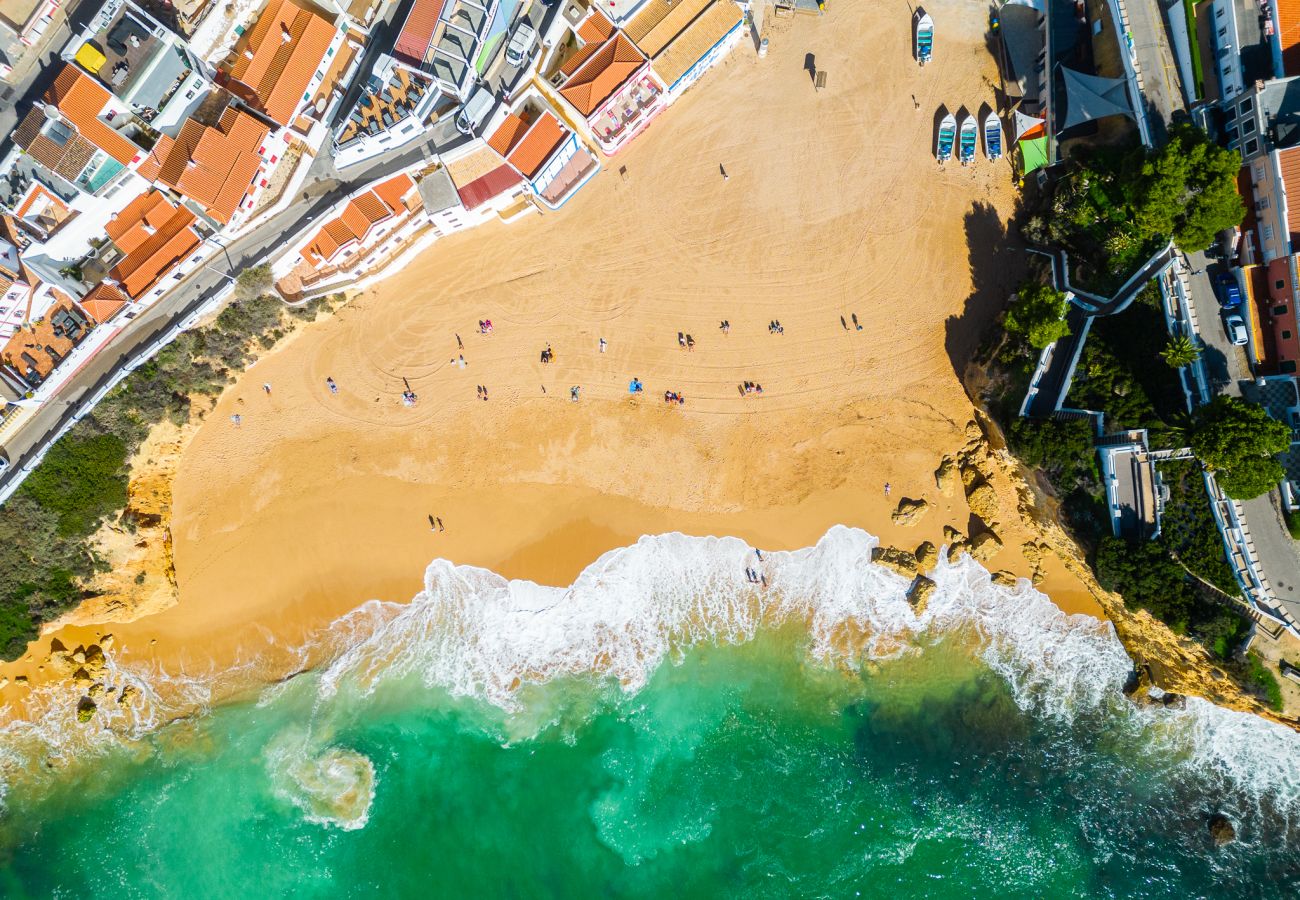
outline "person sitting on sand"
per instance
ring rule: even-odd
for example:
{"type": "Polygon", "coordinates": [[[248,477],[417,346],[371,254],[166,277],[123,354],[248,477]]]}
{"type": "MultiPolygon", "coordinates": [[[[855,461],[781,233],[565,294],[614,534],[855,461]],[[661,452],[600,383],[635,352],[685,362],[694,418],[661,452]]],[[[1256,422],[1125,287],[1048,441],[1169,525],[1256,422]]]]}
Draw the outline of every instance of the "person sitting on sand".
{"type": "Polygon", "coordinates": [[[580,390],[580,386],[572,386],[570,389],[570,395],[571,401],[576,402],[579,400],[580,390]]]}
{"type": "Polygon", "coordinates": [[[333,394],[338,394],[338,388],[336,383],[331,377],[327,377],[326,381],[329,391],[333,394]]]}
{"type": "Polygon", "coordinates": [[[683,332],[679,331],[678,336],[679,346],[684,349],[687,345],[685,336],[683,332]]]}
{"type": "Polygon", "coordinates": [[[692,336],[688,333],[686,336],[686,342],[688,351],[693,351],[695,343],[692,336]]]}

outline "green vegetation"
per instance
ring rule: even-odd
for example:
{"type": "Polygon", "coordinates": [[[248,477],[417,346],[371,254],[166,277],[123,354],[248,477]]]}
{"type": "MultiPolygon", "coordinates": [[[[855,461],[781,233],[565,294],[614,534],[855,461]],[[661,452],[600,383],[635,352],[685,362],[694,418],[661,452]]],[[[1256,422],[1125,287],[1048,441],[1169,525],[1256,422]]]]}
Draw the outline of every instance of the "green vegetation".
{"type": "Polygon", "coordinates": [[[273,293],[274,281],[269,264],[265,264],[243,270],[236,279],[236,297],[242,301],[248,301],[273,293]]]}
{"type": "Polygon", "coordinates": [[[1296,514],[1284,509],[1283,513],[1286,526],[1291,537],[1295,540],[1300,540],[1300,515],[1296,514]]]}
{"type": "Polygon", "coordinates": [[[1205,95],[1203,66],[1197,32],[1195,5],[1196,0],[1183,0],[1183,6],[1189,35],[1190,53],[1195,85],[1196,97],[1203,98],[1205,95]]]}
{"type": "Polygon", "coordinates": [[[1045,284],[1028,282],[1020,287],[1016,301],[1008,310],[1005,317],[1005,328],[1011,333],[1025,338],[1029,345],[1040,350],[1069,335],[1070,331],[1065,319],[1068,303],[1064,294],[1045,284]]]}
{"type": "Polygon", "coordinates": [[[1200,350],[1190,338],[1185,335],[1181,335],[1170,339],[1165,348],[1160,355],[1170,367],[1178,369],[1193,364],[1200,358],[1200,350]]]}
{"type": "Polygon", "coordinates": [[[1286,450],[1290,442],[1290,433],[1286,425],[1270,417],[1263,408],[1234,397],[1221,396],[1198,410],[1190,438],[1190,446],[1200,460],[1215,473],[1217,482],[1228,496],[1238,499],[1248,499],[1264,494],[1283,479],[1284,471],[1274,456],[1286,450]]]}
{"type": "Polygon", "coordinates": [[[1162,521],[1161,542],[1182,565],[1198,578],[1210,584],[1227,595],[1237,595],[1239,587],[1227,561],[1221,537],[1216,526],[1204,486],[1201,467],[1193,459],[1162,462],[1159,467],[1161,477],[1170,494],[1162,521]]]}
{"type": "Polygon", "coordinates": [[[1025,235],[1036,242],[1065,248],[1078,268],[1077,281],[1105,294],[1115,289],[1152,253],[1171,237],[1180,248],[1192,251],[1206,248],[1221,229],[1241,224],[1245,210],[1234,183],[1241,164],[1238,153],[1217,147],[1201,130],[1186,124],[1171,127],[1167,144],[1152,152],[1138,146],[1127,150],[1096,150],[1075,158],[1073,167],[1058,181],[1048,203],[1024,225],[1025,235]]]}
{"type": "Polygon", "coordinates": [[[1275,711],[1281,711],[1283,707],[1283,699],[1280,685],[1277,678],[1260,657],[1253,650],[1246,654],[1244,681],[1255,689],[1267,706],[1275,711]]]}
{"type": "Polygon", "coordinates": [[[85,598],[81,583],[105,565],[94,554],[91,538],[103,522],[119,515],[127,503],[127,463],[153,425],[168,419],[180,425],[191,417],[191,397],[216,396],[253,359],[257,347],[269,347],[285,333],[292,319],[309,320],[341,301],[341,294],[290,309],[269,295],[231,303],[210,326],[185,332],[122,382],[91,413],[50,449],[44,460],[0,511],[0,658],[13,659],[37,634],[40,624],[55,617],[85,598]]]}

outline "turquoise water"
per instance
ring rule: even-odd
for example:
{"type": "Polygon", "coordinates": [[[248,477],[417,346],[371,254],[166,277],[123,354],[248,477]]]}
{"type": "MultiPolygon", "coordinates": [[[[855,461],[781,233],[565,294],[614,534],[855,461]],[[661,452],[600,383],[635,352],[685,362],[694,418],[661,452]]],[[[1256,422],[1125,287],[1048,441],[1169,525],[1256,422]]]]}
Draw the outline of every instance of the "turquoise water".
{"type": "Polygon", "coordinates": [[[1031,589],[996,589],[970,561],[939,573],[940,591],[921,618],[912,615],[893,576],[861,561],[867,536],[839,530],[808,552],[769,555],[764,566],[781,598],[727,585],[724,578],[747,551],[738,543],[655,538],[603,561],[567,592],[508,584],[484,572],[434,564],[425,593],[409,606],[374,605],[335,627],[327,664],[243,702],[149,731],[137,740],[104,744],[91,762],[10,786],[0,827],[0,894],[6,897],[646,897],[1286,896],[1300,888],[1300,850],[1296,849],[1295,735],[1261,721],[1192,700],[1184,710],[1141,711],[1120,695],[1125,659],[1107,628],[1061,615],[1031,589]],[[592,651],[609,679],[541,670],[539,660],[592,651]],[[1215,849],[1205,822],[1217,810],[1237,823],[1239,842],[1215,849]],[[505,637],[474,630],[503,623],[512,611],[533,622],[505,637]],[[523,686],[498,696],[492,684],[531,671],[523,686]],[[692,558],[693,584],[664,559],[692,558]],[[471,681],[461,683],[437,666],[447,659],[471,681]]]}

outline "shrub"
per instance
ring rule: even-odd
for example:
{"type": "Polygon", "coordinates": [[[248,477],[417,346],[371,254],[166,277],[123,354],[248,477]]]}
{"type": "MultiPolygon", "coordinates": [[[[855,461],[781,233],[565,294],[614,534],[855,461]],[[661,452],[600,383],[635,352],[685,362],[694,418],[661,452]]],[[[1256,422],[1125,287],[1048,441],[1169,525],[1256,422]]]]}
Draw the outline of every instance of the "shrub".
{"type": "Polygon", "coordinates": [[[59,534],[66,535],[90,533],[102,517],[125,506],[127,495],[127,480],[124,470],[127,454],[126,445],[120,437],[109,433],[82,437],[69,434],[50,448],[42,464],[23,482],[21,492],[57,516],[59,534]]]}
{"type": "Polygon", "coordinates": [[[1215,472],[1218,483],[1225,493],[1236,499],[1249,499],[1267,492],[1283,478],[1283,469],[1273,456],[1287,449],[1290,443],[1290,432],[1286,425],[1271,418],[1262,407],[1234,397],[1220,396],[1198,411],[1190,439],[1191,448],[1205,465],[1215,472]]]}
{"type": "Polygon", "coordinates": [[[1277,678],[1257,653],[1251,651],[1246,654],[1244,680],[1255,689],[1267,706],[1275,711],[1281,711],[1283,707],[1283,699],[1280,685],[1277,678]]]}
{"type": "Polygon", "coordinates": [[[1069,303],[1064,294],[1047,285],[1029,282],[1021,286],[1016,300],[1006,313],[1005,324],[1007,331],[1021,336],[1032,346],[1041,350],[1070,333],[1065,317],[1069,303]]]}

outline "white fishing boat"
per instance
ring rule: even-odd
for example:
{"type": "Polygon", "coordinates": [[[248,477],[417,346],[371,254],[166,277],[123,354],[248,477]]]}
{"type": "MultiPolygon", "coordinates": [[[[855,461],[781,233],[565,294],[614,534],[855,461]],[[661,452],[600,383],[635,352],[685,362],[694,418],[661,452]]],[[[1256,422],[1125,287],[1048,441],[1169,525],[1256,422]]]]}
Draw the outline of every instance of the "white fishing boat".
{"type": "Polygon", "coordinates": [[[985,118],[984,125],[984,142],[985,154],[990,161],[995,161],[1003,155],[1002,144],[1002,126],[1000,120],[995,111],[990,111],[985,118]]]}
{"type": "Polygon", "coordinates": [[[934,30],[934,25],[932,17],[923,11],[918,10],[915,34],[915,56],[919,64],[923,66],[932,58],[934,30]]]}
{"type": "Polygon", "coordinates": [[[978,138],[978,126],[974,117],[968,114],[962,120],[959,131],[958,146],[958,156],[962,165],[967,165],[974,161],[976,155],[978,138]]]}
{"type": "Polygon", "coordinates": [[[949,112],[941,121],[938,132],[935,154],[938,161],[942,163],[951,159],[957,132],[957,125],[955,116],[949,112]]]}

